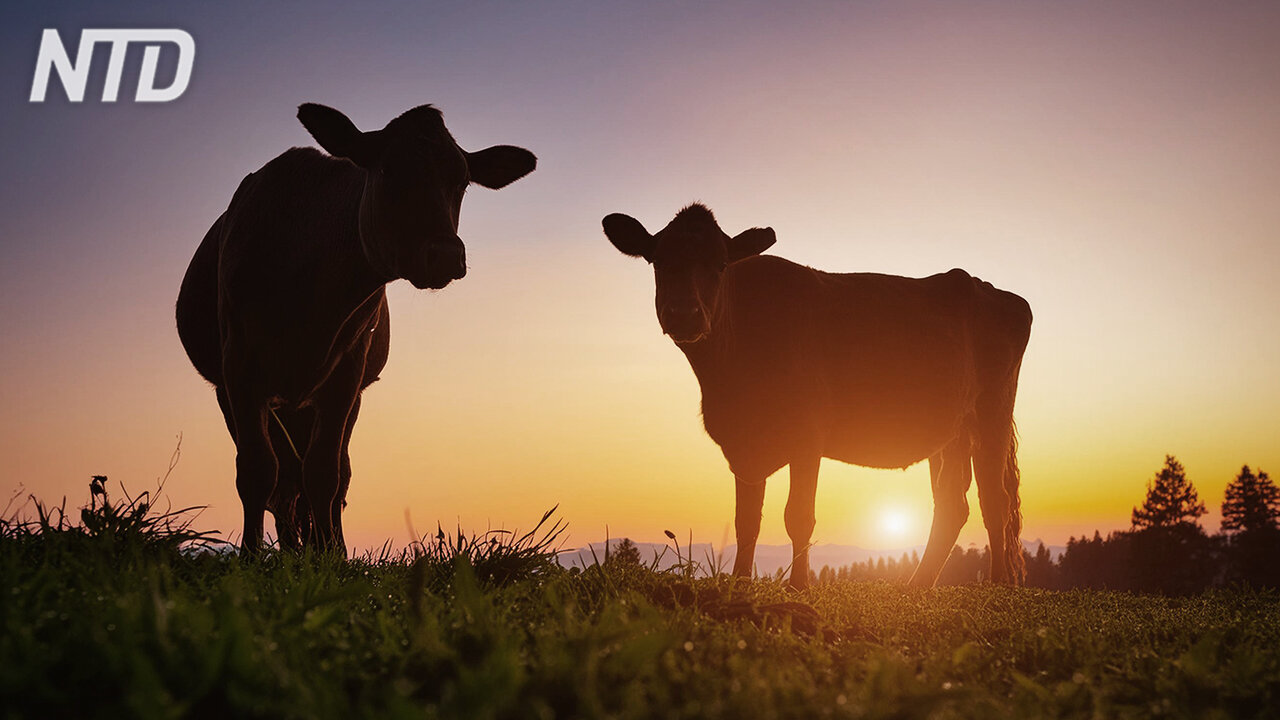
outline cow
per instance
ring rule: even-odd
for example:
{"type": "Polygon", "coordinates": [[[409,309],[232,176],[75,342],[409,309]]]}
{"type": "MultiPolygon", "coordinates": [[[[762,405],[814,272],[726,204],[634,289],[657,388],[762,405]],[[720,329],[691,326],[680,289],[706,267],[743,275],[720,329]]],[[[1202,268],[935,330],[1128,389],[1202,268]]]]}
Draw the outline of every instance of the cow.
{"type": "Polygon", "coordinates": [[[474,153],[462,150],[448,131],[439,110],[427,104],[407,110],[379,130],[362,132],[339,110],[309,102],[300,106],[296,117],[327,154],[310,147],[289,149],[243,179],[228,206],[200,242],[182,281],[175,310],[179,337],[195,369],[214,386],[217,400],[236,448],[236,486],[244,511],[242,549],[251,554],[262,548],[264,511],[273,513],[280,546],[346,552],[340,518],[351,476],[348,446],[363,390],[377,379],[388,357],[390,328],[385,286],[403,278],[419,289],[440,289],[467,274],[465,247],[457,233],[462,197],[470,183],[499,189],[535,170],[536,156],[522,148],[500,144],[474,153]]]}
{"type": "Polygon", "coordinates": [[[737,553],[733,570],[736,576],[751,576],[767,476],[789,465],[790,487],[784,518],[794,552],[789,584],[804,588],[810,576],[808,549],[815,523],[815,491],[822,458],[875,468],[904,468],[928,458],[934,502],[933,520],[925,552],[910,582],[916,586],[933,586],[969,514],[966,493],[976,475],[980,505],[990,544],[992,582],[1018,583],[1023,573],[1017,444],[1013,415],[1017,381],[1033,317],[1026,301],[956,269],[921,279],[870,273],[832,274],[762,253],[776,242],[771,228],[752,228],[731,237],[722,231],[709,208],[695,203],[681,210],[665,228],[652,235],[630,215],[610,214],[603,219],[604,234],[621,253],[646,259],[654,268],[658,324],[685,355],[700,385],[704,428],[721,449],[735,478],[737,553]]]}

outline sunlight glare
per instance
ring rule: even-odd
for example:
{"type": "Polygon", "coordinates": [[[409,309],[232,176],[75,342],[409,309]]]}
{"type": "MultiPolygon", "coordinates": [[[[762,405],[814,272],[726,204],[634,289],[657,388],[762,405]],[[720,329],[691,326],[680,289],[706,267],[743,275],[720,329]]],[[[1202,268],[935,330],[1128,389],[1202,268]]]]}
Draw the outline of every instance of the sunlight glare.
{"type": "Polygon", "coordinates": [[[910,527],[910,521],[908,515],[904,512],[898,509],[887,509],[882,511],[880,521],[881,531],[887,536],[893,538],[900,538],[906,535],[910,527]]]}

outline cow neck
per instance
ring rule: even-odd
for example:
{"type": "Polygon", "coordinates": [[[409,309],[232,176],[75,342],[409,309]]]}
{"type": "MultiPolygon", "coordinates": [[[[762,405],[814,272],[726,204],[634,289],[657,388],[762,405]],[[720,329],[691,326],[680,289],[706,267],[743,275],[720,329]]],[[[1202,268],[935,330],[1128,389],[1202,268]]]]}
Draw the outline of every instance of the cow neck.
{"type": "Polygon", "coordinates": [[[728,303],[723,301],[726,288],[722,287],[721,299],[711,319],[710,329],[706,337],[691,343],[677,343],[677,347],[684,353],[701,385],[705,389],[709,380],[716,374],[716,368],[723,366],[725,360],[731,352],[731,344],[730,317],[725,308],[728,303]]]}
{"type": "Polygon", "coordinates": [[[378,268],[370,261],[364,250],[363,243],[358,241],[356,249],[356,257],[352,260],[357,269],[355,275],[357,284],[361,287],[369,288],[369,293],[375,292],[398,278],[391,276],[378,268]]]}
{"type": "Polygon", "coordinates": [[[366,254],[358,229],[355,234],[356,242],[345,249],[343,260],[349,269],[344,275],[348,278],[344,294],[349,293],[348,300],[352,312],[378,292],[383,290],[387,284],[396,278],[387,278],[370,261],[366,254]]]}
{"type": "Polygon", "coordinates": [[[354,294],[357,299],[356,307],[362,304],[378,292],[383,291],[390,280],[384,278],[370,265],[362,252],[359,252],[358,270],[354,275],[352,285],[354,294]]]}
{"type": "Polygon", "coordinates": [[[378,233],[375,214],[367,211],[362,189],[362,196],[357,206],[355,231],[352,235],[355,239],[352,262],[359,267],[362,280],[366,282],[376,282],[383,286],[399,278],[394,273],[389,267],[384,267],[388,258],[371,256],[370,246],[377,247],[376,237],[378,233]],[[364,235],[367,225],[367,231],[375,236],[374,242],[366,243],[364,235]]]}
{"type": "MultiPolygon", "coordinates": [[[[356,207],[356,218],[354,232],[349,235],[356,240],[346,248],[350,255],[348,260],[352,268],[353,286],[363,301],[398,278],[374,261],[386,259],[370,257],[367,244],[363,236],[365,223],[365,206],[363,194],[365,185],[361,183],[361,195],[356,207]]],[[[377,229],[374,219],[371,213],[368,219],[369,231],[376,234],[377,229]]]]}
{"type": "Polygon", "coordinates": [[[356,269],[357,281],[364,286],[373,286],[384,287],[391,282],[401,278],[378,267],[367,255],[362,241],[358,239],[355,256],[351,260],[356,269]]]}

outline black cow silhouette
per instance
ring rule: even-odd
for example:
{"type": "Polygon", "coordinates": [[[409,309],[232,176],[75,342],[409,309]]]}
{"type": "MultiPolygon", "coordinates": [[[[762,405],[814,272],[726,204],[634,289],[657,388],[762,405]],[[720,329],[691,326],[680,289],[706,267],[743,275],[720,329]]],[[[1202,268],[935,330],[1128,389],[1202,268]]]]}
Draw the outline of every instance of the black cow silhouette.
{"type": "Polygon", "coordinates": [[[760,524],[765,478],[789,464],[791,486],[784,519],[794,550],[791,585],[804,586],[809,576],[808,548],[813,531],[816,482],[822,457],[878,468],[902,468],[928,458],[935,506],[928,545],[911,583],[932,586],[968,516],[967,489],[976,474],[982,515],[989,535],[993,582],[1020,582],[1022,573],[1021,519],[1013,410],[1018,376],[1033,317],[1025,300],[957,270],[920,279],[868,273],[832,274],[760,253],[775,243],[774,230],[754,228],[729,238],[706,207],[696,204],[683,209],[663,230],[652,236],[635,218],[613,213],[602,220],[605,234],[622,253],[647,259],[654,266],[658,322],[686,356],[700,384],[705,430],[720,446],[736,480],[737,575],[750,576],[760,524]]]}
{"type": "Polygon", "coordinates": [[[297,118],[331,157],[311,148],[291,148],[246,177],[198,247],[183,280],[176,307],[179,337],[197,371],[215,386],[217,398],[236,448],[236,485],[244,510],[243,548],[254,552],[262,543],[264,510],[273,513],[281,546],[345,549],[340,517],[351,475],[348,446],[363,389],[376,380],[387,359],[390,330],[385,285],[402,277],[418,288],[439,289],[466,274],[465,249],[457,231],[462,198],[469,182],[498,189],[533,171],[537,160],[527,149],[500,145],[472,153],[458,147],[437,109],[426,105],[410,109],[377,131],[362,132],[337,109],[304,103],[297,118]]]}

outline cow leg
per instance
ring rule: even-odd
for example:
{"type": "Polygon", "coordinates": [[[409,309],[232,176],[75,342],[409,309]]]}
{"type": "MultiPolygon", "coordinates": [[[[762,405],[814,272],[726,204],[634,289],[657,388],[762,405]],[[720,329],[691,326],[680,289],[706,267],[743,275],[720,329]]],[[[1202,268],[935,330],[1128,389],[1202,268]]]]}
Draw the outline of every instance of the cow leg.
{"type": "Polygon", "coordinates": [[[974,468],[978,488],[979,502],[984,524],[988,532],[990,560],[990,581],[997,583],[1008,583],[1012,581],[1012,565],[1009,554],[1021,551],[1021,547],[1012,547],[1006,536],[1006,526],[1009,520],[1010,500],[1005,483],[1005,474],[1010,448],[1010,440],[1012,433],[1012,408],[1006,411],[996,411],[985,417],[979,416],[978,440],[974,455],[974,468]]]}
{"type": "Polygon", "coordinates": [[[238,397],[234,390],[229,390],[228,398],[235,429],[236,447],[236,486],[244,511],[242,549],[247,553],[255,553],[260,550],[263,538],[263,524],[267,503],[275,485],[278,466],[271,445],[266,424],[268,411],[264,400],[255,400],[252,396],[238,397]]]}
{"type": "MultiPolygon", "coordinates": [[[[296,486],[293,493],[294,513],[294,520],[299,540],[300,547],[305,547],[308,541],[312,536],[314,523],[311,508],[307,499],[305,481],[303,460],[298,460],[297,469],[296,486]]],[[[315,424],[315,413],[313,409],[308,409],[305,420],[300,420],[296,426],[290,425],[289,431],[295,443],[303,443],[298,449],[301,455],[305,459],[315,424]]]]}
{"type": "Polygon", "coordinates": [[[350,438],[358,415],[361,403],[361,398],[358,394],[349,413],[343,435],[340,458],[340,468],[338,492],[331,509],[331,513],[335,520],[337,542],[345,548],[345,542],[341,519],[342,513],[346,506],[346,497],[352,475],[349,451],[350,438]]]}
{"type": "Polygon", "coordinates": [[[738,474],[735,478],[736,495],[735,508],[735,525],[737,548],[733,571],[734,576],[752,578],[755,549],[760,529],[765,488],[765,477],[746,476],[738,474]]]}
{"type": "Polygon", "coordinates": [[[800,589],[808,585],[810,572],[809,559],[809,547],[815,523],[815,507],[816,487],[821,459],[819,455],[802,459],[793,459],[790,465],[790,489],[784,515],[786,529],[793,546],[793,559],[789,583],[792,588],[800,589]]]}
{"type": "Polygon", "coordinates": [[[226,425],[234,444],[236,441],[236,435],[235,424],[228,396],[226,390],[220,386],[215,389],[216,397],[226,425]]]}
{"type": "Polygon", "coordinates": [[[308,529],[309,512],[302,497],[303,481],[301,456],[305,456],[307,445],[311,431],[310,412],[304,409],[277,413],[277,417],[268,418],[272,444],[279,464],[276,487],[270,499],[268,508],[275,518],[277,537],[281,547],[293,551],[300,550],[308,529]]]}
{"type": "MultiPolygon", "coordinates": [[[[930,553],[929,549],[932,545],[932,540],[935,533],[931,527],[930,538],[931,544],[927,544],[925,552],[912,575],[909,585],[930,587],[934,581],[925,582],[923,570],[928,567],[929,576],[934,578],[945,560],[935,562],[934,553],[930,553]],[[936,563],[937,569],[933,567],[936,563]]],[[[928,465],[930,476],[932,497],[934,498],[934,527],[938,525],[938,508],[939,482],[943,465],[943,454],[939,451],[928,458],[928,465]]]]}
{"type": "Polygon", "coordinates": [[[960,531],[968,517],[969,509],[966,494],[972,481],[972,470],[968,435],[954,441],[940,452],[929,458],[934,504],[933,520],[925,551],[916,570],[908,583],[915,587],[932,587],[954,546],[960,531]]]}
{"type": "MultiPolygon", "coordinates": [[[[230,435],[237,448],[237,487],[245,514],[244,531],[242,546],[246,551],[256,551],[261,542],[262,534],[261,528],[262,522],[261,513],[257,514],[255,520],[253,507],[257,502],[257,489],[247,475],[241,474],[240,443],[237,437],[236,422],[229,397],[225,387],[216,387],[216,397],[230,435]],[[251,542],[251,528],[259,528],[256,533],[257,539],[251,542]]],[[[280,535],[279,522],[277,515],[277,534],[280,535]]],[[[270,497],[264,507],[270,504],[270,497]]]]}
{"type": "Polygon", "coordinates": [[[358,397],[364,366],[364,353],[356,351],[344,358],[319,390],[313,402],[314,416],[311,439],[303,463],[303,478],[306,499],[311,510],[312,536],[315,545],[324,550],[340,550],[345,553],[345,545],[340,547],[337,518],[340,513],[341,458],[348,418],[358,397]]]}

